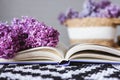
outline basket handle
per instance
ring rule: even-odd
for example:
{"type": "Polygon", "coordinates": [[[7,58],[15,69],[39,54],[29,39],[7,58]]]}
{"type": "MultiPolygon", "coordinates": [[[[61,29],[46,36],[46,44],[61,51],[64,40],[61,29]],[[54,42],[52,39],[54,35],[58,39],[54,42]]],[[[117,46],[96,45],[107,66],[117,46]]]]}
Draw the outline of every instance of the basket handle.
{"type": "Polygon", "coordinates": [[[113,24],[116,25],[120,25],[120,18],[113,18],[113,24]]]}

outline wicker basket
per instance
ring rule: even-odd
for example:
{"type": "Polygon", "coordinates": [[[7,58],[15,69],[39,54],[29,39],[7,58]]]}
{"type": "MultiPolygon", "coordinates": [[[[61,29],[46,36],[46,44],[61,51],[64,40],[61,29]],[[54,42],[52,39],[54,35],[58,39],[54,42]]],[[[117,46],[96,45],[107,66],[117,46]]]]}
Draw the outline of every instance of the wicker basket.
{"type": "Polygon", "coordinates": [[[116,33],[116,26],[120,24],[120,19],[116,18],[84,18],[80,19],[76,18],[77,19],[70,19],[65,21],[64,25],[68,27],[68,32],[70,39],[71,44],[82,43],[87,43],[96,44],[108,46],[112,46],[110,47],[114,46],[114,41],[116,33]]]}

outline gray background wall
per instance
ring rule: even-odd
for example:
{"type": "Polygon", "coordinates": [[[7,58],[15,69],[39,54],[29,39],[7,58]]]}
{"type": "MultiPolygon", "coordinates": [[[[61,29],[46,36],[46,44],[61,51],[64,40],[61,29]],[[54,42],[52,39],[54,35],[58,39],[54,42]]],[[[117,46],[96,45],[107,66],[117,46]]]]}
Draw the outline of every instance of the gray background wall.
{"type": "MultiPolygon", "coordinates": [[[[69,8],[71,7],[72,8],[78,11],[81,11],[84,0],[0,0],[0,21],[3,21],[1,22],[7,21],[9,22],[13,19],[11,18],[25,16],[30,16],[34,17],[39,20],[39,21],[44,22],[48,25],[52,26],[57,29],[60,33],[60,41],[66,44],[67,46],[69,43],[68,39],[69,40],[66,27],[59,24],[58,20],[57,19],[58,15],[60,12],[64,12],[69,8]]],[[[120,0],[110,0],[113,2],[120,5],[120,0]]],[[[118,28],[118,34],[120,34],[120,28],[118,28]]]]}

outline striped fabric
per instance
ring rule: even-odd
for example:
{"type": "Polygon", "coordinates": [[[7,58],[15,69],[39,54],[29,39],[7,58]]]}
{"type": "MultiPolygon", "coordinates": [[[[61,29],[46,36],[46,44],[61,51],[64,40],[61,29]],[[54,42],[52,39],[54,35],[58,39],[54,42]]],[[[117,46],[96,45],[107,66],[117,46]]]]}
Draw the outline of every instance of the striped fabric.
{"type": "Polygon", "coordinates": [[[112,65],[114,64],[93,64],[81,63],[81,64],[66,66],[49,65],[32,64],[8,64],[0,65],[0,80],[119,80],[120,78],[120,65],[116,64],[112,65]]]}

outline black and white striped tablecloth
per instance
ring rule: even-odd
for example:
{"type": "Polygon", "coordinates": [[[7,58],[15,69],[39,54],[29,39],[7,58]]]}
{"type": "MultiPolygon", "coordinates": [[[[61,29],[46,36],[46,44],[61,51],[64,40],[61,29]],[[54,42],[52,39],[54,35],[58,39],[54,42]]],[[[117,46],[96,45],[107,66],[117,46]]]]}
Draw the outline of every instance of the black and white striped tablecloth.
{"type": "Polygon", "coordinates": [[[82,64],[73,65],[69,66],[64,66],[52,65],[48,65],[32,64],[3,64],[5,65],[1,64],[0,67],[0,80],[120,80],[120,64],[87,64],[89,63],[85,64],[82,63],[82,64]]]}

